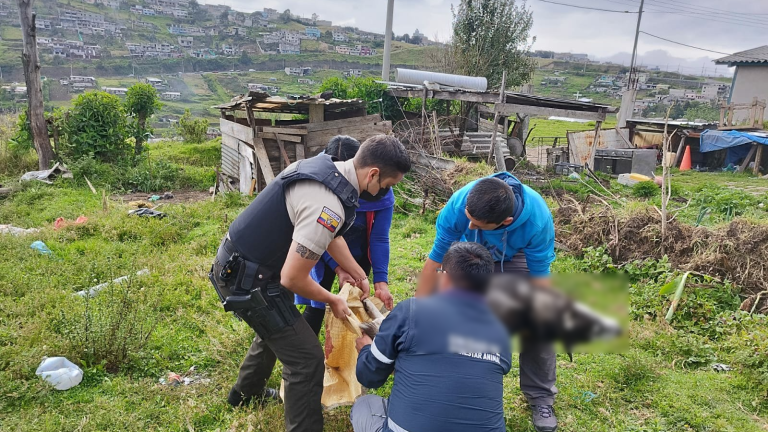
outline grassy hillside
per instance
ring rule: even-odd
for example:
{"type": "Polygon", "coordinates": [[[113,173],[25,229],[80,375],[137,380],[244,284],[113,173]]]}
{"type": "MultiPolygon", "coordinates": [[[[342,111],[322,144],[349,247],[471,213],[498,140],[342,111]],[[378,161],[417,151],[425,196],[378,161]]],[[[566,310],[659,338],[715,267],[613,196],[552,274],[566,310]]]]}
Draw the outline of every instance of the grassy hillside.
{"type": "MultiPolygon", "coordinates": [[[[49,186],[39,183],[15,184],[16,173],[1,182],[19,188],[13,195],[0,200],[0,221],[42,231],[28,236],[0,236],[0,430],[47,432],[67,430],[98,431],[282,430],[284,406],[271,404],[263,408],[232,409],[224,401],[254,333],[242,322],[223,311],[206,275],[215,251],[229,224],[250,201],[234,193],[212,199],[204,192],[219,158],[217,141],[201,145],[170,143],[150,146],[149,159],[179,167],[185,177],[202,179],[167,185],[179,196],[181,185],[201,192],[194,201],[166,203],[159,209],[168,215],[162,220],[129,216],[121,192],[95,180],[99,194],[92,194],[80,175],[49,186]],[[54,391],[33,374],[42,357],[62,355],[80,364],[86,373],[82,384],[67,391],[54,391]],[[151,275],[106,289],[89,301],[72,293],[147,268],[151,275]],[[165,386],[158,382],[170,372],[185,373],[192,367],[205,380],[186,386],[165,386]],[[87,215],[88,223],[57,230],[51,228],[56,217],[74,218],[87,215]],[[42,256],[28,246],[35,240],[45,241],[54,255],[42,256]],[[101,190],[113,197],[102,203],[101,190]]],[[[557,411],[562,431],[692,432],[756,432],[766,430],[768,410],[765,342],[766,316],[736,311],[741,300],[735,286],[703,279],[689,286],[671,325],[662,318],[671,301],[657,292],[674,274],[667,261],[648,260],[623,267],[631,278],[629,348],[620,354],[576,354],[572,363],[559,354],[557,411]],[[712,362],[728,363],[734,371],[717,373],[709,367],[712,362]]],[[[422,215],[396,212],[391,233],[390,287],[397,303],[413,295],[414,282],[434,239],[435,213],[422,215]]],[[[504,409],[508,431],[530,431],[529,413],[519,386],[517,356],[505,380],[504,409]]],[[[553,269],[559,273],[617,271],[603,248],[559,254],[553,269]]],[[[656,201],[633,198],[631,189],[612,183],[608,188],[630,201],[616,213],[622,216],[647,210],[656,201]]],[[[718,174],[694,173],[681,183],[681,197],[693,197],[698,186],[724,181],[718,174]]],[[[350,431],[348,406],[325,412],[326,432],[350,431]]],[[[551,186],[565,193],[579,186],[554,179],[551,186]]],[[[268,382],[279,387],[281,367],[279,363],[268,382]]],[[[393,380],[375,392],[388,396],[393,380]]],[[[547,198],[554,213],[559,214],[557,201],[547,198]]],[[[755,206],[749,216],[766,213],[755,206]]],[[[558,230],[561,241],[572,234],[558,230]]]]}

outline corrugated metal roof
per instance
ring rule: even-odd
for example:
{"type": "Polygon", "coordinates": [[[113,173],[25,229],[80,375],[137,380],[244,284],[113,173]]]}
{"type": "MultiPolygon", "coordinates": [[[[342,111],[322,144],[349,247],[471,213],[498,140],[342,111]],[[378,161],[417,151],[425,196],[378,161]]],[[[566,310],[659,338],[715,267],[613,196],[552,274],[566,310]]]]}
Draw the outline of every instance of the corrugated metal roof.
{"type": "Polygon", "coordinates": [[[243,95],[235,97],[229,102],[214,106],[215,109],[230,110],[244,110],[247,105],[254,111],[280,112],[289,113],[308,113],[309,109],[309,105],[324,105],[326,109],[339,110],[366,107],[366,102],[360,99],[352,99],[348,100],[336,99],[326,99],[311,97],[306,97],[292,100],[277,96],[270,96],[268,93],[259,91],[250,91],[247,95],[243,95]]]}
{"type": "MultiPolygon", "coordinates": [[[[677,121],[671,120],[667,122],[671,126],[682,126],[696,129],[697,128],[717,127],[717,122],[701,122],[681,121],[677,121]]],[[[660,120],[646,119],[641,118],[637,119],[628,119],[627,122],[629,123],[658,125],[662,126],[666,123],[665,120],[660,120]]]]}
{"type": "Polygon", "coordinates": [[[731,65],[739,63],[753,63],[757,64],[762,63],[768,63],[768,44],[763,46],[740,52],[715,60],[715,64],[729,64],[731,65]]]}
{"type": "MultiPolygon", "coordinates": [[[[505,91],[505,103],[548,108],[555,108],[580,111],[595,112],[602,110],[608,113],[615,112],[616,108],[611,106],[576,100],[555,98],[541,96],[524,93],[505,91]]],[[[434,88],[427,86],[428,90],[431,90],[459,95],[460,94],[469,94],[484,95],[488,99],[483,103],[495,103],[498,99],[499,92],[489,91],[482,91],[454,88],[434,84],[434,88]]],[[[388,85],[389,90],[406,90],[414,92],[422,92],[425,86],[406,84],[384,81],[376,81],[388,85]]]]}

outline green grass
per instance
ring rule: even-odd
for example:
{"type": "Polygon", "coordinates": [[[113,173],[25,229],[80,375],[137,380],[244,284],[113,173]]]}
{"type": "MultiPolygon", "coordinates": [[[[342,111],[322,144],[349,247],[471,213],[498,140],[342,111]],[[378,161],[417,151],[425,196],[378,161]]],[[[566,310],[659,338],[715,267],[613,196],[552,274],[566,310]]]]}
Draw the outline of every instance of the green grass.
{"type": "Polygon", "coordinates": [[[16,41],[22,41],[22,32],[20,28],[6,25],[0,30],[0,36],[3,40],[16,41]]]}
{"type": "MultiPolygon", "coordinates": [[[[534,147],[538,145],[537,137],[560,137],[565,138],[567,132],[595,130],[595,121],[586,122],[586,123],[562,121],[563,120],[551,120],[547,118],[531,118],[529,125],[530,136],[528,145],[534,147]]],[[[605,130],[615,128],[616,122],[615,117],[608,117],[601,127],[605,130]]],[[[552,140],[546,140],[542,143],[551,145],[552,140]]],[[[563,139],[559,143],[563,145],[567,142],[563,139]]]]}
{"type": "MultiPolygon", "coordinates": [[[[78,179],[58,181],[52,186],[31,182],[0,202],[0,222],[43,229],[38,234],[21,237],[0,235],[0,430],[28,431],[99,431],[282,430],[282,406],[232,410],[224,401],[253,335],[248,326],[223,311],[206,277],[218,244],[230,224],[249,200],[234,193],[189,204],[166,204],[160,209],[169,215],[161,220],[132,217],[120,200],[110,200],[106,211],[101,200],[78,179]],[[135,322],[157,326],[145,345],[137,345],[123,362],[100,361],[97,352],[84,350],[84,316],[90,316],[91,333],[110,323],[110,301],[124,301],[135,322]],[[84,383],[66,392],[53,391],[33,374],[42,357],[56,355],[86,361],[84,383]],[[150,269],[152,275],[103,293],[89,303],[71,293],[144,268],[150,269]],[[211,382],[168,388],[157,383],[168,371],[183,372],[195,365],[211,382]],[[57,217],[73,219],[83,214],[90,219],[86,224],[54,231],[51,226],[57,217]],[[28,247],[33,240],[42,240],[55,252],[53,257],[41,256],[28,247]]],[[[703,334],[695,327],[671,327],[660,322],[658,316],[668,305],[668,300],[657,295],[660,281],[646,279],[632,284],[630,304],[635,320],[630,324],[630,349],[622,354],[576,354],[574,364],[561,355],[558,359],[558,414],[563,431],[703,432],[765,430],[767,409],[764,372],[747,361],[765,360],[762,344],[766,326],[763,317],[722,326],[722,336],[703,334]],[[732,364],[737,370],[722,374],[711,371],[706,362],[694,366],[689,357],[697,355],[732,364]],[[587,391],[598,395],[589,403],[580,397],[587,391]],[[738,356],[749,352],[748,360],[738,356]]],[[[397,302],[412,296],[415,280],[434,239],[434,214],[419,216],[396,214],[392,230],[391,288],[397,302]]],[[[149,159],[170,161],[186,170],[207,169],[218,164],[218,140],[200,145],[165,143],[150,146],[149,159]]],[[[703,288],[680,305],[678,316],[730,316],[736,296],[703,288]],[[714,309],[695,309],[702,304],[712,304],[714,309]]],[[[508,430],[532,431],[525,402],[518,385],[517,359],[505,381],[504,404],[508,430]]],[[[349,431],[348,407],[326,412],[326,431],[349,431]]],[[[594,264],[594,258],[577,259],[563,254],[555,263],[556,272],[569,272],[594,264]]],[[[679,174],[684,190],[694,190],[702,174],[679,174]]],[[[279,387],[279,365],[268,384],[279,387]]],[[[753,184],[754,180],[733,176],[738,185],[753,184]]],[[[377,393],[387,395],[390,383],[377,393]]]]}

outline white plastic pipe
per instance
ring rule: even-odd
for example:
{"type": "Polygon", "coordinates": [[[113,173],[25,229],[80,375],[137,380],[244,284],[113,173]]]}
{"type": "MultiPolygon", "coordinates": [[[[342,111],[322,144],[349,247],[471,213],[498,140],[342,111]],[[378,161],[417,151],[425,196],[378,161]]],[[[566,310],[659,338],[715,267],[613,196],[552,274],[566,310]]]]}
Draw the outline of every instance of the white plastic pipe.
{"type": "Polygon", "coordinates": [[[396,68],[396,82],[405,84],[422,85],[425,81],[432,82],[447,86],[471,90],[483,91],[487,91],[487,79],[484,77],[474,77],[448,74],[407,69],[396,68]]]}

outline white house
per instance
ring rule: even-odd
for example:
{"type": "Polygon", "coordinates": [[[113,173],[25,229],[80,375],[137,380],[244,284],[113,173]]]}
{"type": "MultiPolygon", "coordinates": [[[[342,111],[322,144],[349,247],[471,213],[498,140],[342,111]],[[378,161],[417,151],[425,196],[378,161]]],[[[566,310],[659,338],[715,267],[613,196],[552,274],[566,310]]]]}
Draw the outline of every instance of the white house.
{"type": "MultiPolygon", "coordinates": [[[[751,103],[755,97],[761,101],[768,100],[768,45],[763,46],[740,52],[715,60],[716,64],[725,65],[735,68],[727,102],[736,104],[751,103]]],[[[750,115],[749,110],[735,111],[734,121],[743,121],[750,115]]]]}
{"type": "Polygon", "coordinates": [[[177,92],[173,92],[167,91],[169,92],[164,92],[161,94],[161,98],[165,100],[179,100],[181,97],[181,93],[177,92]]]}

